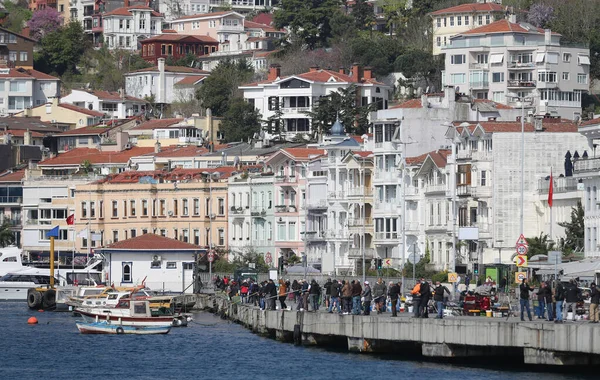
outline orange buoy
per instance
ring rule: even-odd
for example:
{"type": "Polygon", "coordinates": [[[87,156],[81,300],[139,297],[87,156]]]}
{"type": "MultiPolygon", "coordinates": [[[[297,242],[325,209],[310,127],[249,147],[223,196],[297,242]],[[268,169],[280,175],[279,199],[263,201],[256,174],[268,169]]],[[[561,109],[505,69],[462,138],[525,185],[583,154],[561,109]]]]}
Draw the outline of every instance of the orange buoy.
{"type": "Polygon", "coordinates": [[[39,309],[38,312],[44,312],[44,310],[43,309],[39,309]]]}
{"type": "Polygon", "coordinates": [[[31,325],[35,324],[39,323],[38,322],[37,318],[32,316],[28,319],[27,323],[31,325]]]}

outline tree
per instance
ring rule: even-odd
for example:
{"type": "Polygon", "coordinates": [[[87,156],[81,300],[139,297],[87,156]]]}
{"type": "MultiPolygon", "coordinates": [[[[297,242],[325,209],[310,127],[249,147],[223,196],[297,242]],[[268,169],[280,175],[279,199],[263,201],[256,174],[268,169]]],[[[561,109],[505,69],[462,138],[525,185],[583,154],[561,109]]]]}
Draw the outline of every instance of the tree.
{"type": "Polygon", "coordinates": [[[352,7],[351,15],[354,20],[355,28],[359,30],[367,30],[372,29],[373,25],[375,22],[375,16],[374,11],[372,5],[364,0],[356,0],[354,5],[352,7]]]}
{"type": "Polygon", "coordinates": [[[264,273],[269,271],[270,266],[265,263],[264,259],[264,255],[260,252],[256,251],[254,247],[250,246],[245,248],[240,252],[236,252],[233,259],[233,263],[236,269],[243,267],[248,267],[251,263],[255,265],[255,269],[259,272],[264,273]]]}
{"type": "Polygon", "coordinates": [[[63,21],[63,17],[56,9],[49,7],[35,11],[27,24],[30,29],[30,34],[33,38],[40,39],[46,35],[59,29],[63,21]]]}
{"type": "Polygon", "coordinates": [[[111,51],[105,45],[99,49],[88,49],[82,58],[78,67],[84,74],[83,82],[89,83],[91,88],[111,91],[115,91],[125,88],[125,79],[122,73],[133,71],[151,66],[151,64],[142,59],[139,55],[126,50],[116,49],[111,51]]]}
{"type": "Polygon", "coordinates": [[[0,225],[0,247],[5,247],[14,243],[15,239],[14,233],[13,232],[10,227],[9,223],[6,222],[0,225]]]}
{"type": "Polygon", "coordinates": [[[225,115],[230,105],[230,100],[236,97],[241,97],[241,92],[238,87],[251,79],[254,72],[252,66],[245,60],[240,60],[236,61],[230,60],[225,60],[220,62],[211,73],[204,81],[197,93],[197,98],[201,101],[204,108],[211,108],[213,115],[221,117],[225,115]]]}
{"type": "Polygon", "coordinates": [[[549,250],[553,250],[555,246],[554,242],[550,240],[548,235],[540,232],[540,235],[532,238],[526,238],[527,243],[528,247],[527,257],[530,258],[536,255],[547,255],[549,250]]]}
{"type": "Polygon", "coordinates": [[[220,125],[220,130],[224,133],[225,142],[242,141],[252,137],[256,133],[260,131],[261,121],[261,116],[257,109],[253,105],[248,103],[243,98],[234,98],[229,102],[229,106],[220,125]]]}
{"type": "Polygon", "coordinates": [[[527,21],[533,25],[540,28],[544,28],[551,22],[554,17],[554,10],[551,6],[541,3],[536,3],[531,6],[527,15],[527,21]]]}
{"type": "Polygon", "coordinates": [[[276,28],[285,28],[290,30],[291,34],[298,37],[309,49],[313,49],[317,47],[327,46],[328,39],[332,36],[330,23],[331,19],[337,12],[341,12],[340,7],[342,3],[338,0],[282,0],[279,6],[279,9],[274,12],[274,23],[276,28]]]}
{"type": "Polygon", "coordinates": [[[44,36],[40,41],[40,51],[35,54],[34,59],[35,66],[47,73],[55,73],[60,76],[68,72],[73,73],[77,72],[77,65],[87,49],[90,45],[89,39],[85,35],[82,26],[78,21],[73,21],[68,24],[44,36]]]}
{"type": "Polygon", "coordinates": [[[2,26],[6,28],[15,33],[20,33],[25,25],[25,22],[32,18],[32,12],[28,8],[28,0],[3,0],[3,7],[7,12],[8,14],[2,26]]]}
{"type": "Polygon", "coordinates": [[[569,222],[561,222],[557,224],[565,229],[565,238],[561,242],[561,246],[564,254],[570,254],[573,252],[582,250],[584,239],[584,210],[581,202],[579,200],[576,206],[572,208],[569,222]]]}

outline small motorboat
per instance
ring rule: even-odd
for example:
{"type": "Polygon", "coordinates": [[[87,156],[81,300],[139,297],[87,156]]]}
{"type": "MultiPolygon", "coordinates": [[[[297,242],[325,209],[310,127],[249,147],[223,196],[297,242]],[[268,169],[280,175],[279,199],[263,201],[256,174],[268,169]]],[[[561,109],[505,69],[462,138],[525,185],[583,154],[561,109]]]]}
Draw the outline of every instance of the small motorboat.
{"type": "Polygon", "coordinates": [[[130,334],[139,335],[162,334],[168,334],[172,326],[140,326],[138,325],[130,326],[111,323],[110,321],[104,320],[103,321],[93,322],[88,322],[80,321],[75,323],[79,331],[83,334],[130,334]]]}
{"type": "Polygon", "coordinates": [[[104,307],[82,306],[75,308],[74,312],[78,313],[88,323],[104,321],[109,321],[111,325],[142,327],[150,326],[157,327],[170,327],[173,323],[173,315],[152,316],[148,300],[139,300],[121,299],[115,307],[104,307]]]}

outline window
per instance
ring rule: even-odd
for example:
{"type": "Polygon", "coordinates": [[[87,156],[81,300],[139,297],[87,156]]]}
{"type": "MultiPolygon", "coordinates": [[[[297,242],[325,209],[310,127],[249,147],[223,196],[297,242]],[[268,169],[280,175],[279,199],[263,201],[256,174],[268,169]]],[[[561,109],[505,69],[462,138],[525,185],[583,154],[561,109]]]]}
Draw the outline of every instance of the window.
{"type": "Polygon", "coordinates": [[[205,216],[209,217],[210,215],[211,208],[210,205],[210,198],[205,198],[205,216]]]}
{"type": "Polygon", "coordinates": [[[177,267],[176,262],[167,262],[166,265],[166,269],[176,269],[177,267]]]}
{"type": "Polygon", "coordinates": [[[173,211],[172,215],[177,216],[178,214],[178,210],[179,206],[178,201],[179,200],[175,199],[173,201],[173,211]]]}
{"type": "Polygon", "coordinates": [[[571,62],[572,55],[569,53],[563,53],[563,62],[571,62]]]}
{"type": "Polygon", "coordinates": [[[469,16],[464,16],[464,23],[465,25],[469,25],[469,16]]]}
{"type": "Polygon", "coordinates": [[[82,202],[81,205],[81,217],[83,218],[87,218],[87,202],[82,202]]]}
{"type": "Polygon", "coordinates": [[[454,17],[452,16],[449,17],[449,22],[451,27],[454,26],[454,17]]]}
{"type": "Polygon", "coordinates": [[[578,64],[581,65],[590,65],[590,60],[589,56],[579,55],[578,58],[578,64]]]}
{"type": "Polygon", "coordinates": [[[183,229],[182,232],[182,241],[188,243],[189,241],[189,230],[187,229],[183,229]]]}
{"type": "Polygon", "coordinates": [[[462,25],[462,16],[457,16],[457,25],[460,26],[462,25]]]}
{"type": "Polygon", "coordinates": [[[490,24],[491,20],[491,16],[490,15],[486,15],[486,24],[490,24]]]}
{"type": "Polygon", "coordinates": [[[488,59],[489,55],[487,54],[477,54],[476,56],[476,60],[478,64],[486,64],[488,63],[488,59]]]}
{"type": "Polygon", "coordinates": [[[283,241],[286,240],[286,232],[285,227],[286,227],[284,223],[278,223],[277,226],[277,238],[279,241],[283,241]]]}
{"type": "Polygon", "coordinates": [[[538,80],[541,82],[557,83],[557,74],[556,72],[544,71],[539,71],[538,74],[538,80]]]}
{"type": "Polygon", "coordinates": [[[480,185],[483,186],[487,186],[486,183],[486,171],[481,171],[480,178],[480,185]]]}
{"type": "Polygon", "coordinates": [[[134,200],[130,200],[130,215],[131,217],[135,217],[136,215],[136,201],[134,200]]]}
{"type": "Polygon", "coordinates": [[[130,232],[130,236],[131,238],[135,238],[137,235],[137,230],[135,229],[131,229],[130,232]]]}
{"type": "Polygon", "coordinates": [[[436,44],[439,48],[441,45],[441,37],[438,36],[436,39],[436,44]]]}
{"type": "Polygon", "coordinates": [[[562,75],[562,80],[565,80],[566,81],[570,80],[570,73],[568,72],[563,72],[562,75]]]}
{"type": "Polygon", "coordinates": [[[162,200],[159,200],[159,216],[165,216],[166,208],[166,201],[164,199],[160,199],[162,200]]]}
{"type": "Polygon", "coordinates": [[[118,202],[116,201],[112,201],[112,217],[114,218],[118,217],[118,202]]]}
{"type": "Polygon", "coordinates": [[[296,233],[296,222],[289,222],[288,227],[288,240],[297,240],[296,233]]]}
{"type": "Polygon", "coordinates": [[[483,15],[478,15],[477,17],[478,25],[483,25],[483,15]]]}
{"type": "Polygon", "coordinates": [[[500,103],[504,103],[505,101],[505,96],[504,92],[493,92],[492,96],[492,100],[495,102],[500,103]]]}
{"type": "Polygon", "coordinates": [[[132,283],[132,262],[123,262],[122,265],[122,281],[120,282],[127,283],[132,283]]]}
{"type": "Polygon", "coordinates": [[[445,35],[444,38],[443,45],[446,46],[447,44],[447,38],[445,35]]]}
{"type": "Polygon", "coordinates": [[[142,216],[148,216],[148,201],[144,199],[143,201],[142,199],[142,216]]]}
{"type": "Polygon", "coordinates": [[[95,202],[91,201],[90,204],[90,216],[91,218],[95,218],[95,202]]]}
{"type": "Polygon", "coordinates": [[[182,202],[182,209],[183,207],[182,214],[184,216],[188,216],[189,214],[188,203],[188,199],[183,199],[182,202]]]}
{"type": "Polygon", "coordinates": [[[196,228],[193,232],[193,244],[198,245],[200,245],[200,231],[197,229],[196,228]]]}
{"type": "Polygon", "coordinates": [[[458,84],[464,84],[466,80],[466,74],[462,73],[458,73],[456,74],[451,74],[451,84],[455,85],[458,84]]]}
{"type": "Polygon", "coordinates": [[[587,74],[578,74],[577,77],[577,83],[580,84],[587,84],[588,81],[587,76],[588,78],[587,74]]]}
{"type": "Polygon", "coordinates": [[[26,92],[26,81],[11,81],[10,84],[10,92],[26,92]]]}
{"type": "Polygon", "coordinates": [[[224,229],[218,229],[218,245],[221,246],[225,245],[225,233],[224,229]]]}
{"type": "Polygon", "coordinates": [[[28,57],[28,53],[26,52],[20,52],[20,61],[25,62],[23,61],[27,61],[28,57]]]}
{"type": "Polygon", "coordinates": [[[123,217],[127,217],[128,213],[128,205],[126,200],[123,200],[123,209],[124,213],[123,217]]]}
{"type": "Polygon", "coordinates": [[[200,214],[200,203],[198,198],[194,198],[193,201],[193,215],[195,215],[196,216],[200,214]]]}
{"type": "Polygon", "coordinates": [[[272,207],[273,200],[272,199],[272,193],[270,190],[268,193],[268,209],[271,209],[272,207]]]}
{"type": "Polygon", "coordinates": [[[225,215],[225,203],[223,198],[218,198],[218,214],[221,216],[225,215]]]}
{"type": "Polygon", "coordinates": [[[497,83],[498,83],[504,82],[504,72],[495,72],[497,73],[492,73],[492,82],[497,83]]]}
{"type": "Polygon", "coordinates": [[[436,24],[439,29],[441,26],[441,18],[438,17],[436,20],[436,24]]]}
{"type": "Polygon", "coordinates": [[[145,25],[146,21],[145,19],[140,19],[139,22],[139,29],[141,30],[145,29],[145,25]]]}
{"type": "Polygon", "coordinates": [[[459,54],[455,55],[452,55],[451,58],[451,64],[457,65],[460,64],[464,64],[466,61],[466,56],[463,54],[459,54]]]}

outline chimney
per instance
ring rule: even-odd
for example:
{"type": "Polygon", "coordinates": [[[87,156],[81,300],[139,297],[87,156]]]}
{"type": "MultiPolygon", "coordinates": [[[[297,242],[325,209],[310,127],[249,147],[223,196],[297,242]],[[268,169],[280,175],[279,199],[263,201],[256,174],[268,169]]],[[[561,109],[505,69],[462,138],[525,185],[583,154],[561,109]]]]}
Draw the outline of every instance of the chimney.
{"type": "Polygon", "coordinates": [[[372,75],[372,67],[368,66],[366,68],[365,66],[363,73],[363,77],[365,80],[374,79],[372,75]]]}
{"type": "Polygon", "coordinates": [[[116,139],[117,147],[118,151],[123,151],[129,140],[129,136],[127,132],[120,131],[116,133],[116,139]]]}
{"type": "Polygon", "coordinates": [[[426,94],[422,94],[421,96],[421,100],[422,108],[428,108],[428,98],[426,94]]]}
{"type": "Polygon", "coordinates": [[[273,81],[280,77],[281,66],[278,64],[271,64],[268,75],[268,81],[273,81]]]}
{"type": "Polygon", "coordinates": [[[32,145],[32,134],[29,129],[27,129],[24,134],[24,145],[32,145]]]}
{"type": "Polygon", "coordinates": [[[351,76],[354,82],[360,82],[360,77],[361,79],[360,72],[360,67],[358,63],[354,63],[352,67],[352,71],[351,76]]]}
{"type": "Polygon", "coordinates": [[[511,23],[515,23],[517,22],[516,18],[516,14],[512,13],[508,15],[508,21],[511,23]]]}
{"type": "Polygon", "coordinates": [[[551,30],[549,29],[545,29],[545,45],[550,45],[552,41],[551,38],[551,30]]]}
{"type": "Polygon", "coordinates": [[[156,153],[160,153],[161,151],[161,145],[159,141],[157,140],[154,146],[154,152],[156,153]]]}
{"type": "Polygon", "coordinates": [[[208,140],[213,141],[213,125],[212,110],[209,108],[207,108],[206,111],[206,121],[207,129],[209,132],[208,140]]]}
{"type": "Polygon", "coordinates": [[[341,74],[345,74],[345,70],[344,67],[340,67],[339,69],[339,73],[341,74]]]}
{"type": "Polygon", "coordinates": [[[312,66],[309,68],[309,72],[315,72],[319,70],[319,66],[312,66]]]}
{"type": "Polygon", "coordinates": [[[165,58],[158,58],[157,63],[159,74],[158,82],[157,87],[157,96],[156,103],[165,103],[166,97],[166,93],[165,70],[165,58]]]}

